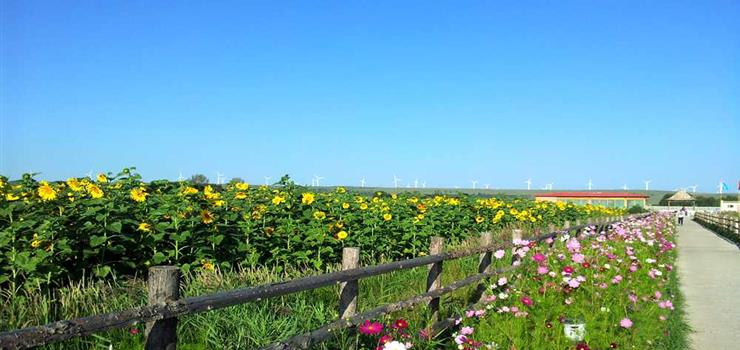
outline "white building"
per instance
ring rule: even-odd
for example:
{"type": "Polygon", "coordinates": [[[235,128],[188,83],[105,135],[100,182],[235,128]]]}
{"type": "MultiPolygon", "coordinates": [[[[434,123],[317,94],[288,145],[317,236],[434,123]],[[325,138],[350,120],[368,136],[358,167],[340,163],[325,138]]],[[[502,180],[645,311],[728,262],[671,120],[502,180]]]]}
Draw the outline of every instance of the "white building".
{"type": "Polygon", "coordinates": [[[720,210],[723,211],[735,211],[740,212],[740,202],[738,201],[728,201],[722,200],[721,203],[720,210]]]}

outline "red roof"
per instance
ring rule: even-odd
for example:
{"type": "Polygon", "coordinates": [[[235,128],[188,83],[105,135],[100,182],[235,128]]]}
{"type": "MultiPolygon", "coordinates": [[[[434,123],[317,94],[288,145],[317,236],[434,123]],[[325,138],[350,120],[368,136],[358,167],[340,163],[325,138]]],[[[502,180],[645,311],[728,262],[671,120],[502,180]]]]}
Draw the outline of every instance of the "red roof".
{"type": "Polygon", "coordinates": [[[535,197],[553,197],[576,198],[648,198],[648,195],[634,193],[622,192],[549,192],[547,193],[535,194],[535,197]]]}

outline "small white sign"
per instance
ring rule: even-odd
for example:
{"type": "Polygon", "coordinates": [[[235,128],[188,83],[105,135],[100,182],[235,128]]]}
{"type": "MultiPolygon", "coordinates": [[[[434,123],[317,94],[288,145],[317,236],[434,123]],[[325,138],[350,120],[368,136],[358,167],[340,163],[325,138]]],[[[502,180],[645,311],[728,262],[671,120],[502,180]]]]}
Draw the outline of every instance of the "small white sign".
{"type": "Polygon", "coordinates": [[[585,334],[585,324],[581,323],[576,323],[572,324],[566,323],[564,325],[564,331],[565,335],[569,340],[576,341],[583,341],[585,334]]]}

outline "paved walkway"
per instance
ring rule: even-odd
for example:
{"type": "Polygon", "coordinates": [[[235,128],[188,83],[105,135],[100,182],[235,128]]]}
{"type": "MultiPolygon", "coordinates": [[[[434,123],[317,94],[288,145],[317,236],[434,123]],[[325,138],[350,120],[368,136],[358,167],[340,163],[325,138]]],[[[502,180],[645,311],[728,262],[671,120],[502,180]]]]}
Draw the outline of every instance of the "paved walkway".
{"type": "Polygon", "coordinates": [[[689,323],[694,331],[690,338],[696,349],[731,350],[740,349],[740,250],[734,245],[724,240],[688,218],[679,230],[678,243],[678,265],[682,290],[686,299],[686,309],[689,323]]]}

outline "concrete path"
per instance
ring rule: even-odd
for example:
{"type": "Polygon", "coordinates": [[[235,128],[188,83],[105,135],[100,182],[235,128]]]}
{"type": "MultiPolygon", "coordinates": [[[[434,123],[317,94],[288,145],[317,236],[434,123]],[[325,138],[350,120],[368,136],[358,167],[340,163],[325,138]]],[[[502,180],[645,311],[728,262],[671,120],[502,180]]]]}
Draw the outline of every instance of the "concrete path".
{"type": "Polygon", "coordinates": [[[695,332],[690,337],[695,350],[711,349],[716,350],[731,350],[740,349],[740,250],[734,245],[724,240],[688,218],[679,230],[678,243],[678,265],[682,290],[686,299],[686,309],[689,323],[695,332]]]}

